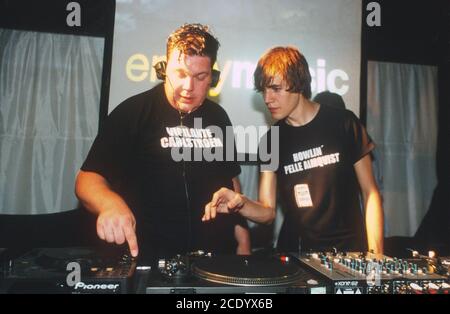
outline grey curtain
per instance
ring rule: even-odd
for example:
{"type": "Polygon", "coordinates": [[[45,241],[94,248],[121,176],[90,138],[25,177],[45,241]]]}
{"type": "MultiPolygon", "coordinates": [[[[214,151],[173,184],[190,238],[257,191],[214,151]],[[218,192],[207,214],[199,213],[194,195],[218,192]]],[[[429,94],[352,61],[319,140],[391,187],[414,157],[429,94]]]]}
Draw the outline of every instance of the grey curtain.
{"type": "Polygon", "coordinates": [[[430,66],[376,62],[368,62],[368,98],[367,129],[377,146],[375,152],[376,159],[375,163],[378,180],[382,194],[386,223],[386,236],[413,236],[416,231],[429,207],[433,193],[437,183],[435,162],[437,143],[437,106],[438,102],[437,79],[437,67],[430,66]]]}
{"type": "Polygon", "coordinates": [[[75,176],[97,132],[98,124],[104,39],[100,38],[0,29],[0,214],[39,214],[60,212],[76,208],[77,202],[74,193],[74,182],[75,176]]]}

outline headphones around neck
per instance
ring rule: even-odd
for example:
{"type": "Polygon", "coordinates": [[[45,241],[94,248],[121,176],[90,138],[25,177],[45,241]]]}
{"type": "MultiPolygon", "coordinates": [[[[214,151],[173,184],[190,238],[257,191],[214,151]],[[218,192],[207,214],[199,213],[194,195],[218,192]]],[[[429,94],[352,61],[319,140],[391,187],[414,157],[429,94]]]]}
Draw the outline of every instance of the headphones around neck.
{"type": "MultiPolygon", "coordinates": [[[[164,81],[166,77],[166,72],[167,62],[165,61],[160,61],[153,66],[155,70],[157,78],[164,81]]],[[[213,88],[217,86],[220,78],[220,71],[213,69],[211,75],[212,73],[211,87],[213,87],[213,88]]]]}

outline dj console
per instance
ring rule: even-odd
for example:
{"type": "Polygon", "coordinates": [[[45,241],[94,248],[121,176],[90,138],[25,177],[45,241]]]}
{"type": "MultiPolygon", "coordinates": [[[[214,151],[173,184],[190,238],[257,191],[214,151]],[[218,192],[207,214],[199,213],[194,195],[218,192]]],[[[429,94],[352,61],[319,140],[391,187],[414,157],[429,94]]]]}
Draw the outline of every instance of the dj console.
{"type": "Polygon", "coordinates": [[[158,269],[153,271],[149,278],[146,293],[151,294],[158,293],[162,294],[177,293],[193,294],[222,293],[233,293],[237,294],[248,293],[273,293],[296,294],[326,294],[326,286],[313,274],[300,265],[299,260],[290,255],[282,255],[276,254],[268,256],[239,256],[235,255],[225,256],[213,256],[200,251],[186,256],[180,256],[167,260],[160,260],[158,269]]]}
{"type": "Polygon", "coordinates": [[[122,251],[93,248],[46,248],[21,251],[0,249],[0,293],[113,293],[182,294],[223,294],[266,293],[291,294],[450,294],[449,269],[450,258],[428,258],[417,254],[409,259],[400,259],[368,253],[344,252],[315,252],[299,256],[295,254],[275,254],[242,256],[230,255],[226,256],[214,255],[200,251],[167,259],[162,259],[150,265],[131,257],[122,251]]]}
{"type": "Polygon", "coordinates": [[[110,251],[91,248],[47,248],[43,249],[34,249],[21,253],[17,251],[13,253],[5,253],[0,271],[2,279],[0,283],[0,293],[6,293],[110,293],[115,294],[132,292],[132,281],[136,266],[136,261],[126,254],[117,254],[116,250],[110,251]]]}
{"type": "Polygon", "coordinates": [[[300,261],[306,266],[321,276],[328,284],[328,286],[333,294],[450,294],[450,289],[448,271],[443,267],[437,267],[437,259],[433,259],[416,256],[415,258],[407,259],[392,258],[381,254],[348,252],[321,252],[308,254],[300,257],[300,261]]]}

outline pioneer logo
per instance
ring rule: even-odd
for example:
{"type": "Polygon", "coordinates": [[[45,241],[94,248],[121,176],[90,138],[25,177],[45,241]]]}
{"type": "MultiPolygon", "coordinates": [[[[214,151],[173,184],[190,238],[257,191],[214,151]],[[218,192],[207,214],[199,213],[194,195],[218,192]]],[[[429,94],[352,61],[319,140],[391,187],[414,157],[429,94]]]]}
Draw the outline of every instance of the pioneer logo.
{"type": "Polygon", "coordinates": [[[79,281],[81,282],[76,283],[75,287],[74,288],[75,291],[115,291],[119,288],[119,284],[102,284],[96,283],[84,284],[86,283],[79,281]]]}

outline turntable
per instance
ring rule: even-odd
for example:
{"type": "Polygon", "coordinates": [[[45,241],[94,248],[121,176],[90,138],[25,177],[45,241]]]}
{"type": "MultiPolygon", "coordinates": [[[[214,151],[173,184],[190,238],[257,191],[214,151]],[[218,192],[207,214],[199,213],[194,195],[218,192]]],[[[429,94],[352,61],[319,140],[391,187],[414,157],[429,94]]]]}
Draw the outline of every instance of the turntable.
{"type": "Polygon", "coordinates": [[[77,248],[45,248],[33,249],[15,258],[11,259],[3,271],[3,279],[0,288],[0,292],[5,293],[111,293],[125,293],[129,291],[136,265],[133,258],[116,250],[96,248],[75,247],[77,248]],[[72,281],[68,280],[69,276],[74,275],[73,271],[77,271],[78,276],[70,278],[79,280],[72,281]]]}
{"type": "Polygon", "coordinates": [[[164,294],[205,294],[209,293],[222,294],[231,293],[235,294],[254,293],[297,293],[301,294],[318,293],[326,293],[326,287],[318,281],[318,279],[302,268],[296,258],[290,255],[246,256],[229,255],[219,256],[206,255],[184,256],[178,256],[169,260],[160,260],[158,270],[154,270],[149,278],[146,291],[149,294],[159,293],[164,294]]]}

